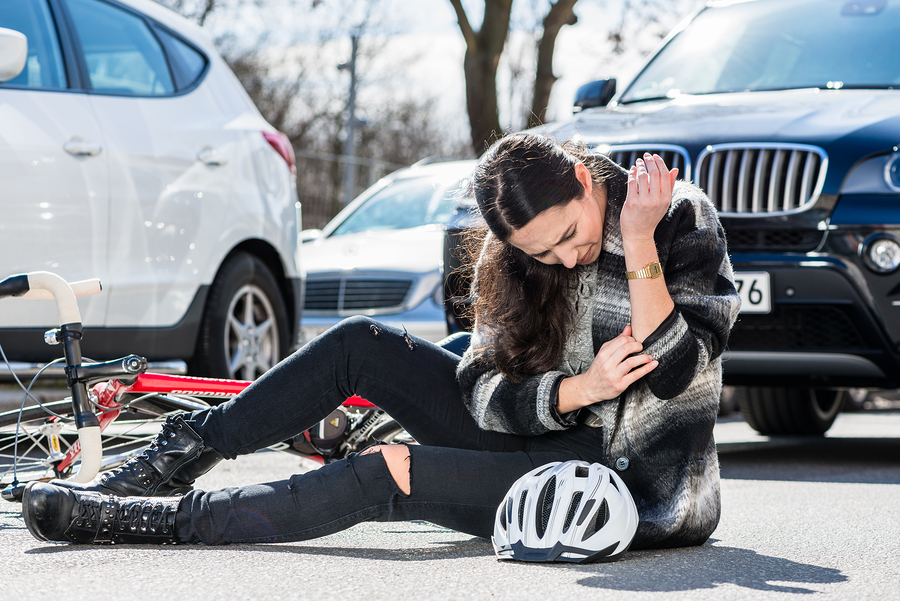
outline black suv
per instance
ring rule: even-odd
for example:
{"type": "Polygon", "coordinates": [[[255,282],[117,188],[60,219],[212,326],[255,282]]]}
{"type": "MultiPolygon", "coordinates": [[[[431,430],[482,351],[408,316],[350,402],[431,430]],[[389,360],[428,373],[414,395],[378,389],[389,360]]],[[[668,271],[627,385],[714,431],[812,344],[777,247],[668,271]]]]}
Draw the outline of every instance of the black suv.
{"type": "Polygon", "coordinates": [[[560,139],[578,138],[628,168],[645,150],[660,154],[686,178],[704,189],[718,208],[724,227],[743,305],[724,357],[725,383],[741,387],[741,407],[749,424],[764,434],[821,434],[832,425],[847,387],[896,388],[900,384],[900,90],[900,0],[753,0],[741,2],[712,2],[670,34],[629,86],[616,94],[614,78],[590,83],[579,90],[573,119],[544,126],[540,131],[560,139]]]}

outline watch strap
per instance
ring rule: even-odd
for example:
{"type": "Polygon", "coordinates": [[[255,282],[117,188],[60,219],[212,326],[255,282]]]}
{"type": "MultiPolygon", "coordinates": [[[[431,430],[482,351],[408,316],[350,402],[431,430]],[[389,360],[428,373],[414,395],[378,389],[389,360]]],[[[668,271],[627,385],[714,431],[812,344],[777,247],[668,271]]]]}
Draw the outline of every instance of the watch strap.
{"type": "Polygon", "coordinates": [[[660,263],[656,261],[637,271],[626,271],[626,278],[630,280],[635,279],[643,279],[647,278],[654,279],[660,277],[662,274],[662,269],[660,263]]]}

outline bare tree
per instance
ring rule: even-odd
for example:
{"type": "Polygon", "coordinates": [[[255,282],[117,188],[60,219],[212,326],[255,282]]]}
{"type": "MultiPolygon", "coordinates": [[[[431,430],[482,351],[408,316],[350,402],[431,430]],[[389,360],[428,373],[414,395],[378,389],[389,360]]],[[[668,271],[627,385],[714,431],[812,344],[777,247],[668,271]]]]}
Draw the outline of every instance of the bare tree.
{"type": "MultiPolygon", "coordinates": [[[[497,70],[509,32],[513,0],[484,0],[484,15],[480,29],[474,29],[460,0],[449,0],[456,13],[459,26],[466,44],[464,63],[467,105],[473,149],[479,154],[500,132],[499,110],[497,100],[497,70]]],[[[537,57],[532,100],[528,123],[529,127],[541,123],[545,116],[552,88],[557,79],[553,72],[552,61],[557,37],[563,26],[574,24],[577,20],[573,10],[577,0],[559,0],[552,2],[542,21],[542,29],[537,45],[537,57]]]]}
{"type": "Polygon", "coordinates": [[[476,154],[480,154],[494,137],[500,133],[499,112],[497,98],[497,70],[509,30],[512,5],[512,0],[485,0],[483,21],[479,30],[474,29],[460,0],[449,0],[455,10],[459,26],[466,44],[464,62],[467,108],[469,117],[472,146],[476,154]]]}
{"type": "Polygon", "coordinates": [[[528,126],[532,127],[543,123],[549,103],[552,88],[558,79],[553,72],[553,57],[555,50],[556,41],[560,31],[564,25],[573,25],[578,21],[573,9],[577,0],[559,0],[552,4],[543,21],[543,29],[538,45],[534,86],[534,92],[528,126]]]}

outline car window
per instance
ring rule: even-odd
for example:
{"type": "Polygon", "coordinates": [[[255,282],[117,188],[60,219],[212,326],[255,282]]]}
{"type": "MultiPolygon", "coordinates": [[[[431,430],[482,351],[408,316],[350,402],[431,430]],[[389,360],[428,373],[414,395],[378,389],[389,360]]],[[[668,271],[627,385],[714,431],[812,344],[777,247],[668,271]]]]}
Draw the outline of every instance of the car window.
{"type": "Polygon", "coordinates": [[[161,44],[144,20],[135,14],[98,0],[66,0],[82,48],[87,66],[91,88],[96,91],[127,95],[153,96],[171,94],[176,89],[161,44]]]}
{"type": "Polygon", "coordinates": [[[645,99],[673,97],[683,94],[701,94],[808,88],[891,88],[900,84],[900,17],[900,0],[859,2],[808,0],[752,2],[708,8],[700,14],[659,53],[623,95],[621,102],[631,102],[645,99]]]}
{"type": "Polygon", "coordinates": [[[28,52],[24,70],[15,78],[0,85],[5,86],[24,86],[35,88],[61,89],[67,87],[60,47],[55,25],[45,0],[38,0],[27,2],[20,0],[0,0],[0,27],[15,30],[27,36],[28,52]]]}
{"type": "Polygon", "coordinates": [[[448,187],[446,181],[430,178],[398,179],[372,196],[332,232],[332,236],[375,230],[399,230],[433,224],[445,224],[451,216],[456,203],[457,189],[455,185],[448,187]]]}
{"type": "Polygon", "coordinates": [[[204,55],[194,48],[162,28],[155,27],[154,31],[163,43],[169,56],[176,87],[179,91],[190,87],[199,80],[205,69],[208,61],[204,55]]]}

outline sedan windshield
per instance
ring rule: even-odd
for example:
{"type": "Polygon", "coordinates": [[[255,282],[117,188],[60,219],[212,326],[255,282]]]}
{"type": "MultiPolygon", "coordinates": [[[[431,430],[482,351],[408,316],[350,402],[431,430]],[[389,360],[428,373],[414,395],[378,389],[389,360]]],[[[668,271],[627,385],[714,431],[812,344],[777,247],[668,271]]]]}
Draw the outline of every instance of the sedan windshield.
{"type": "Polygon", "coordinates": [[[422,178],[399,179],[380,190],[370,197],[355,211],[340,224],[330,235],[335,236],[367,231],[407,229],[432,224],[445,224],[450,218],[455,207],[459,193],[455,185],[448,187],[446,179],[422,178]]]}
{"type": "Polygon", "coordinates": [[[684,30],[675,36],[637,77],[620,99],[621,103],[676,97],[683,94],[703,94],[807,88],[895,88],[900,86],[900,0],[760,0],[747,2],[716,3],[702,11],[684,30]]]}

